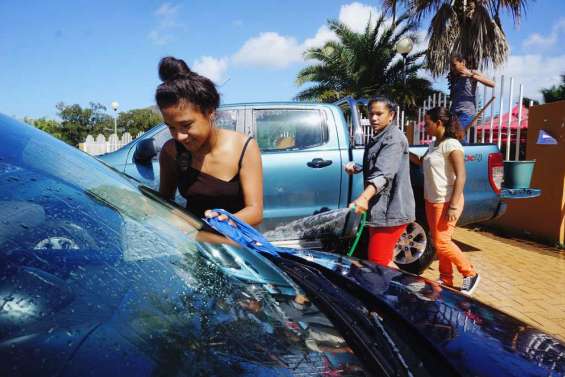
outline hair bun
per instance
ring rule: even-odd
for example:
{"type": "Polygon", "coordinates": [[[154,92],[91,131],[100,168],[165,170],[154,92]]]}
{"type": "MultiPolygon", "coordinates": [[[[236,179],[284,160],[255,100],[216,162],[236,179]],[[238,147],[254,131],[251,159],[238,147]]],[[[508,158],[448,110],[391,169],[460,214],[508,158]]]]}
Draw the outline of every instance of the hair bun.
{"type": "Polygon", "coordinates": [[[159,68],[158,70],[160,79],[164,82],[172,80],[183,77],[190,77],[193,73],[185,62],[184,60],[175,58],[171,56],[169,56],[161,59],[159,63],[159,68]]]}

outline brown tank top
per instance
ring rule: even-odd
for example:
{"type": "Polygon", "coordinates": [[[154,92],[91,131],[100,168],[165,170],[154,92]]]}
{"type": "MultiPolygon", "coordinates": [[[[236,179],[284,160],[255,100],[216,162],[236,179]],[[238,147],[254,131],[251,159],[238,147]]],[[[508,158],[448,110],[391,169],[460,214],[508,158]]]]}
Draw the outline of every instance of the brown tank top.
{"type": "Polygon", "coordinates": [[[216,208],[220,208],[232,213],[240,211],[245,206],[239,174],[243,158],[247,147],[252,137],[249,137],[245,143],[240,156],[238,164],[238,170],[235,176],[229,181],[225,181],[193,168],[191,164],[192,157],[189,151],[180,143],[175,140],[177,155],[176,159],[178,178],[178,188],[181,195],[187,199],[187,209],[196,216],[203,217],[206,210],[216,208]]]}

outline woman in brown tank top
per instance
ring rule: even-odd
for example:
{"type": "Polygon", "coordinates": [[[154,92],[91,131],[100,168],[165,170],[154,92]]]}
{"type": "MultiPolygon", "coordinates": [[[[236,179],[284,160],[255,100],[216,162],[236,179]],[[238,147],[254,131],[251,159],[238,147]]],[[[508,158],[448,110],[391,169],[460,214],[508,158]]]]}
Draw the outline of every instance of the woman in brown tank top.
{"type": "MultiPolygon", "coordinates": [[[[159,65],[159,76],[163,82],[156,90],[156,101],[173,138],[164,145],[160,155],[160,192],[165,198],[173,199],[177,188],[182,196],[187,199],[187,208],[197,216],[217,216],[210,208],[223,208],[250,225],[258,225],[263,219],[263,201],[262,168],[260,153],[256,141],[239,133],[214,127],[214,116],[220,100],[219,95],[214,85],[210,80],[191,71],[183,60],[167,57],[162,59],[159,65]]],[[[222,214],[219,219],[226,219],[222,214]]]]}

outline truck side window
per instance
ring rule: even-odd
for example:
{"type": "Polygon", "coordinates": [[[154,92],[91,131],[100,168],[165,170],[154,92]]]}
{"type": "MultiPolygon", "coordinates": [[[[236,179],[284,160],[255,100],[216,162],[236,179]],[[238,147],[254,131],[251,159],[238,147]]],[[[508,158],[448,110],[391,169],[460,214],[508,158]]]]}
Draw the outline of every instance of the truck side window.
{"type": "Polygon", "coordinates": [[[300,150],[312,148],[326,143],[328,139],[328,130],[319,110],[281,109],[262,109],[253,111],[254,122],[256,129],[255,135],[260,149],[264,151],[291,150],[300,150]]]}
{"type": "Polygon", "coordinates": [[[341,109],[345,119],[346,123],[348,126],[349,135],[350,139],[350,142],[353,146],[353,125],[352,127],[353,122],[352,117],[351,110],[348,104],[346,103],[341,103],[343,104],[339,105],[340,109],[341,109]]]}
{"type": "Polygon", "coordinates": [[[217,110],[215,117],[215,126],[222,129],[226,129],[235,131],[237,123],[237,110],[217,110]]]}

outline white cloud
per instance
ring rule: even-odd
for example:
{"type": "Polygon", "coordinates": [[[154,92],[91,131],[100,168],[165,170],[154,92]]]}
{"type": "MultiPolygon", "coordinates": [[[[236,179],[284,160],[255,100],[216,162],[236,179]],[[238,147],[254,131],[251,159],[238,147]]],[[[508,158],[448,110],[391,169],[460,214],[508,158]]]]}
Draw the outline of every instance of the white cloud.
{"type": "Polygon", "coordinates": [[[228,58],[221,58],[219,59],[208,56],[204,56],[193,62],[192,69],[196,72],[208,78],[217,84],[221,84],[222,82],[226,80],[226,74],[228,66],[228,58]]]}
{"type": "Polygon", "coordinates": [[[315,36],[311,38],[306,39],[302,45],[304,50],[311,48],[322,47],[325,43],[329,41],[333,41],[337,40],[337,35],[333,31],[329,29],[327,25],[322,25],[318,30],[315,36]]]}
{"type": "Polygon", "coordinates": [[[556,35],[552,34],[547,37],[545,37],[538,33],[533,33],[524,41],[523,46],[526,47],[535,47],[546,48],[552,46],[556,41],[556,35]]]}
{"type": "Polygon", "coordinates": [[[345,24],[355,32],[363,32],[365,29],[370,18],[373,27],[381,12],[376,9],[378,8],[356,2],[347,5],[343,5],[340,9],[339,17],[339,21],[345,24]]]}
{"type": "MultiPolygon", "coordinates": [[[[333,40],[337,40],[336,34],[329,29],[327,25],[322,25],[313,37],[305,39],[303,43],[299,43],[295,38],[288,36],[282,36],[275,32],[265,32],[246,41],[242,48],[232,57],[236,64],[250,66],[276,68],[285,68],[294,63],[304,62],[303,54],[306,49],[310,48],[321,47],[327,42],[333,40]]],[[[370,17],[373,21],[378,17],[379,13],[376,8],[355,2],[341,7],[339,15],[339,20],[347,25],[354,31],[363,31],[370,17]]]]}
{"type": "Polygon", "coordinates": [[[170,3],[162,3],[157,10],[153,13],[157,20],[157,25],[149,32],[148,37],[154,45],[165,45],[171,42],[173,38],[173,33],[175,29],[182,28],[182,25],[177,22],[178,12],[179,14],[180,5],[173,5],[170,3]]]}
{"type": "MultiPolygon", "coordinates": [[[[295,38],[288,36],[283,36],[275,32],[265,32],[249,39],[244,44],[233,56],[233,61],[237,64],[243,66],[265,67],[278,69],[285,68],[292,64],[304,62],[303,53],[310,48],[321,47],[328,41],[337,40],[336,34],[329,29],[327,25],[322,25],[313,37],[305,39],[301,44],[295,38]]],[[[373,27],[381,14],[377,8],[357,2],[344,5],[340,8],[338,20],[348,26],[353,31],[363,33],[370,19],[373,27]]],[[[425,38],[426,32],[421,30],[416,33],[419,38],[415,45],[414,52],[420,51],[428,47],[425,38]]],[[[391,20],[387,19],[385,25],[390,26],[391,20]]]]}
{"type": "MultiPolygon", "coordinates": [[[[519,85],[523,84],[524,96],[540,100],[542,97],[540,90],[561,83],[560,75],[565,71],[565,54],[558,56],[554,56],[550,57],[539,54],[531,54],[527,55],[520,55],[510,56],[506,64],[495,71],[497,80],[499,80],[501,74],[505,74],[505,88],[503,97],[505,102],[508,102],[509,82],[509,77],[514,77],[514,96],[518,96],[519,85]]],[[[496,95],[499,96],[500,92],[500,87],[496,87],[496,95]]],[[[497,86],[501,84],[498,81],[497,86]]]]}
{"type": "MultiPolygon", "coordinates": [[[[354,2],[348,5],[344,5],[340,8],[339,21],[347,25],[352,31],[360,33],[364,32],[369,21],[371,21],[371,27],[375,26],[377,20],[382,14],[381,10],[377,9],[376,7],[367,5],[358,2],[354,2]]],[[[426,37],[427,33],[423,28],[415,32],[417,40],[415,42],[412,52],[418,52],[426,49],[428,44],[426,37]]],[[[390,28],[392,24],[392,18],[386,16],[384,23],[384,27],[390,28]]]]}
{"type": "Polygon", "coordinates": [[[530,48],[530,47],[543,49],[551,47],[557,43],[561,34],[565,32],[565,18],[561,17],[553,26],[550,34],[546,36],[536,33],[531,34],[523,43],[523,48],[530,48]]]}
{"type": "Polygon", "coordinates": [[[172,18],[176,17],[177,14],[180,7],[179,5],[173,5],[170,3],[164,3],[155,11],[155,15],[162,18],[172,18]]]}
{"type": "Polygon", "coordinates": [[[160,46],[168,44],[172,39],[172,36],[166,33],[164,33],[158,30],[152,30],[148,35],[148,37],[151,41],[154,44],[160,46]]]}
{"type": "Polygon", "coordinates": [[[233,57],[235,64],[260,67],[284,68],[292,64],[303,60],[302,57],[303,48],[293,37],[282,36],[275,32],[265,32],[246,41],[239,51],[233,57]]]}

